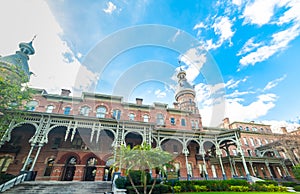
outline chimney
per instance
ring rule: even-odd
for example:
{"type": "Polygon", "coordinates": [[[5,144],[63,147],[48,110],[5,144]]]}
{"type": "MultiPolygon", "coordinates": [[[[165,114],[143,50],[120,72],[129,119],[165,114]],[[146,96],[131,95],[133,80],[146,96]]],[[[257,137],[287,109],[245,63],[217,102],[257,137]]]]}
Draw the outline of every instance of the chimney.
{"type": "Polygon", "coordinates": [[[136,104],[138,105],[142,105],[143,99],[141,98],[136,98],[136,104]]]}
{"type": "Polygon", "coordinates": [[[226,129],[230,129],[230,122],[228,117],[227,117],[223,119],[223,127],[226,129]]]}
{"type": "Polygon", "coordinates": [[[66,89],[61,89],[61,96],[69,96],[71,92],[70,90],[66,89]]]}
{"type": "Polygon", "coordinates": [[[177,102],[173,102],[173,105],[175,109],[179,109],[179,103],[177,102]]]}
{"type": "Polygon", "coordinates": [[[287,134],[287,130],[286,127],[281,127],[281,132],[282,130],[283,134],[287,134]]]}

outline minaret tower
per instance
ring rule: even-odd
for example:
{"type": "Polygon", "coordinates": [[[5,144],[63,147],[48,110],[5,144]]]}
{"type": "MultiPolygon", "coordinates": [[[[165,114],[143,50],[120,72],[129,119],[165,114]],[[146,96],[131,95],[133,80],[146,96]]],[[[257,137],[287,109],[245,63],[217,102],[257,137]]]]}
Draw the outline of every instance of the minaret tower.
{"type": "Polygon", "coordinates": [[[182,110],[189,111],[191,112],[191,118],[193,119],[197,119],[198,123],[198,125],[201,129],[202,125],[201,117],[199,111],[199,110],[195,101],[196,95],[196,93],[194,87],[187,81],[186,76],[186,72],[180,68],[180,70],[177,75],[178,80],[177,91],[176,89],[175,99],[178,105],[178,108],[182,110]]]}
{"type": "Polygon", "coordinates": [[[23,83],[29,81],[29,78],[31,73],[29,70],[28,62],[29,58],[29,55],[34,55],[35,51],[32,45],[33,41],[35,37],[28,43],[20,43],[19,46],[20,50],[15,52],[15,54],[2,57],[0,55],[0,76],[6,79],[8,79],[14,81],[23,83]],[[21,79],[20,75],[25,73],[25,80],[19,80],[21,79]]]}

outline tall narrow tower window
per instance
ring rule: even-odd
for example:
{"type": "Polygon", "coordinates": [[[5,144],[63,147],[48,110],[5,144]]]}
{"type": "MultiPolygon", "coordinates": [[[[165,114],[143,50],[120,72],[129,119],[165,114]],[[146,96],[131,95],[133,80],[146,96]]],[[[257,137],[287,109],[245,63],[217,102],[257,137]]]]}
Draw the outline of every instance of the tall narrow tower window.
{"type": "Polygon", "coordinates": [[[120,120],[121,115],[121,111],[119,109],[115,109],[114,111],[113,109],[113,113],[112,117],[117,120],[120,120]]]}
{"type": "Polygon", "coordinates": [[[163,114],[159,113],[157,115],[157,125],[164,125],[164,118],[163,114]]]}
{"type": "Polygon", "coordinates": [[[181,120],[181,126],[186,126],[186,121],[183,117],[181,120]]]}

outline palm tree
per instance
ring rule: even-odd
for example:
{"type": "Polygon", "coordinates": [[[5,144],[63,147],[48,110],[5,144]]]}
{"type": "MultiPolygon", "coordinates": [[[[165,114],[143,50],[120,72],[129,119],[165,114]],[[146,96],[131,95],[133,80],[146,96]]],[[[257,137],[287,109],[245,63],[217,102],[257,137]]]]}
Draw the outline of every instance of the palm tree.
{"type": "MultiPolygon", "coordinates": [[[[116,160],[113,167],[117,167],[121,169],[124,169],[126,174],[136,193],[139,194],[139,193],[131,177],[129,172],[133,170],[141,170],[141,180],[144,190],[144,194],[147,194],[147,171],[154,169],[158,169],[164,171],[164,166],[172,161],[172,155],[169,153],[159,148],[153,148],[149,145],[144,143],[142,145],[138,145],[131,149],[129,146],[125,147],[126,146],[121,146],[117,153],[116,160]]],[[[156,182],[156,177],[153,182],[149,194],[151,194],[156,182]]]]}

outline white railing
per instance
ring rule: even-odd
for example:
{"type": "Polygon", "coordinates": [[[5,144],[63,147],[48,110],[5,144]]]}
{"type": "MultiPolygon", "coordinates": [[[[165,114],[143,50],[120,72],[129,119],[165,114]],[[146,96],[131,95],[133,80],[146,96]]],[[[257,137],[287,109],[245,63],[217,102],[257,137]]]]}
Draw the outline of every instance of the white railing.
{"type": "Polygon", "coordinates": [[[24,181],[27,175],[26,173],[24,174],[22,174],[17,177],[14,178],[8,181],[1,185],[0,186],[0,192],[3,192],[13,187],[14,186],[19,184],[24,181]]]}

